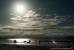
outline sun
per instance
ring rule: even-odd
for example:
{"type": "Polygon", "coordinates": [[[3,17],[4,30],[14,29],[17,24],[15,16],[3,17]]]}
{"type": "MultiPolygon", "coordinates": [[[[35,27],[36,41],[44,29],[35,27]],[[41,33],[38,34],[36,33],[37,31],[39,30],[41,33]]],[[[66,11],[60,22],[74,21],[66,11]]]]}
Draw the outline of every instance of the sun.
{"type": "Polygon", "coordinates": [[[26,12],[26,6],[23,4],[16,4],[15,9],[16,14],[17,13],[21,13],[19,14],[24,13],[25,10],[26,12]]]}

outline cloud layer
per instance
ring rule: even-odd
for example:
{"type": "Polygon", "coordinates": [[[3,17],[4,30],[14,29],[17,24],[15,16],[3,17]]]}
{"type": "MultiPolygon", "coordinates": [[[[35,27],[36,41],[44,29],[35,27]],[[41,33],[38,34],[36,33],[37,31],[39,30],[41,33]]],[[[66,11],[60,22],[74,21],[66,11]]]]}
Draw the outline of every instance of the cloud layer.
{"type": "MultiPolygon", "coordinates": [[[[55,15],[54,17],[50,18],[46,19],[48,18],[42,18],[40,14],[38,14],[34,11],[30,10],[31,11],[25,12],[26,13],[22,16],[11,14],[13,16],[9,19],[11,19],[12,25],[8,25],[6,26],[0,27],[0,30],[1,34],[0,35],[18,35],[22,36],[27,35],[39,35],[43,34],[47,36],[52,36],[50,35],[55,36],[53,35],[60,36],[58,35],[63,36],[66,34],[69,35],[72,35],[74,32],[70,30],[74,30],[74,28],[70,26],[66,26],[60,27],[62,26],[58,27],[57,26],[57,25],[67,20],[68,17],[64,16],[59,16],[55,15]],[[67,31],[68,31],[68,32],[67,33],[67,31]]],[[[44,15],[49,17],[51,16],[49,15],[44,15]]]]}

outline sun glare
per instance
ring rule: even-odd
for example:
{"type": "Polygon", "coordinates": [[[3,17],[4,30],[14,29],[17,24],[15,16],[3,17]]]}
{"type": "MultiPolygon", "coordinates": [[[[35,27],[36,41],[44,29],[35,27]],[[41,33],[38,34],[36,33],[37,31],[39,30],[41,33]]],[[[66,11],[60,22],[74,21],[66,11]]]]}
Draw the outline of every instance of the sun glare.
{"type": "Polygon", "coordinates": [[[21,4],[17,4],[15,7],[15,12],[20,13],[24,13],[22,12],[26,11],[26,9],[25,5],[21,4]]]}

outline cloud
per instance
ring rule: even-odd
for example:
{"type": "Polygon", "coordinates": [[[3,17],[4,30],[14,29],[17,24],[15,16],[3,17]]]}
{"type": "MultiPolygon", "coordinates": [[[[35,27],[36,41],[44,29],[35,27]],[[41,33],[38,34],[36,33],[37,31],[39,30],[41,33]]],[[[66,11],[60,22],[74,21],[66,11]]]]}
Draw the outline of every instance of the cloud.
{"type": "Polygon", "coordinates": [[[57,16],[57,15],[52,18],[48,19],[46,19],[39,17],[42,15],[35,13],[37,12],[35,12],[31,10],[27,12],[25,12],[27,13],[23,15],[25,16],[20,17],[22,16],[14,15],[16,17],[12,17],[10,18],[13,23],[17,25],[17,26],[21,26],[25,27],[30,26],[32,27],[35,26],[33,27],[37,26],[35,27],[44,26],[57,25],[61,23],[66,20],[65,17],[66,16],[57,16]],[[18,24],[16,24],[16,23],[17,23],[18,24]]]}
{"type": "Polygon", "coordinates": [[[0,35],[14,35],[21,36],[30,35],[28,36],[35,35],[41,35],[41,34],[46,36],[50,36],[48,37],[53,36],[67,36],[74,35],[73,32],[74,34],[74,26],[70,27],[72,26],[65,26],[55,27],[51,27],[48,29],[25,29],[18,27],[20,28],[9,26],[3,26],[5,27],[1,27],[0,32],[1,32],[0,35]]]}
{"type": "MultiPolygon", "coordinates": [[[[73,31],[71,31],[71,28],[73,30],[71,26],[60,26],[60,27],[56,27],[59,24],[67,20],[68,17],[65,16],[58,16],[58,15],[54,15],[54,17],[51,18],[48,18],[48,19],[47,18],[42,18],[42,17],[40,17],[42,15],[38,14],[36,12],[31,10],[25,13],[23,16],[18,16],[18,15],[12,15],[13,17],[10,18],[12,22],[12,25],[7,25],[7,26],[0,27],[0,31],[1,33],[4,33],[3,35],[5,35],[6,32],[6,35],[19,35],[19,36],[24,36],[24,35],[40,35],[40,34],[43,34],[47,36],[49,36],[50,35],[51,36],[51,35],[53,36],[53,35],[55,36],[56,35],[58,36],[58,35],[61,35],[61,36],[65,34],[69,35],[69,34],[72,35],[72,33],[73,31]],[[67,29],[65,29],[66,27],[67,29]],[[68,29],[68,28],[70,28],[68,29]],[[68,34],[67,33],[68,33],[68,34]],[[71,34],[70,33],[71,33],[71,34]]],[[[47,15],[47,16],[51,16],[51,15],[47,15]]],[[[46,15],[45,15],[46,16],[46,15]]]]}

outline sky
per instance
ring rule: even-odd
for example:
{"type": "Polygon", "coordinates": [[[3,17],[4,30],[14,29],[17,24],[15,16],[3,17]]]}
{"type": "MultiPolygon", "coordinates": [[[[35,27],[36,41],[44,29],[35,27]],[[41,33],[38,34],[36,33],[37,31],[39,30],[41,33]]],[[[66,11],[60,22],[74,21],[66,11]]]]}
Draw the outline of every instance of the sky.
{"type": "Polygon", "coordinates": [[[70,35],[74,35],[73,32],[74,34],[73,29],[74,31],[74,1],[72,0],[0,0],[0,30],[1,34],[0,34],[1,36],[5,35],[3,36],[10,35],[19,35],[23,36],[26,35],[30,35],[28,34],[32,35],[33,32],[33,35],[38,35],[39,33],[39,35],[43,34],[47,36],[54,35],[59,36],[57,35],[62,35],[62,36],[67,34],[70,35]],[[18,14],[20,13],[14,12],[17,11],[13,9],[18,6],[14,6],[19,3],[22,3],[24,6],[26,10],[25,9],[24,13],[18,14]],[[3,28],[11,28],[20,29],[20,28],[25,30],[29,30],[28,31],[24,31],[24,33],[20,33],[22,32],[18,33],[19,32],[13,33],[7,33],[11,31],[7,30],[3,30],[3,28]],[[70,33],[67,32],[69,31],[70,33]],[[35,31],[32,31],[33,30],[35,31]]]}

